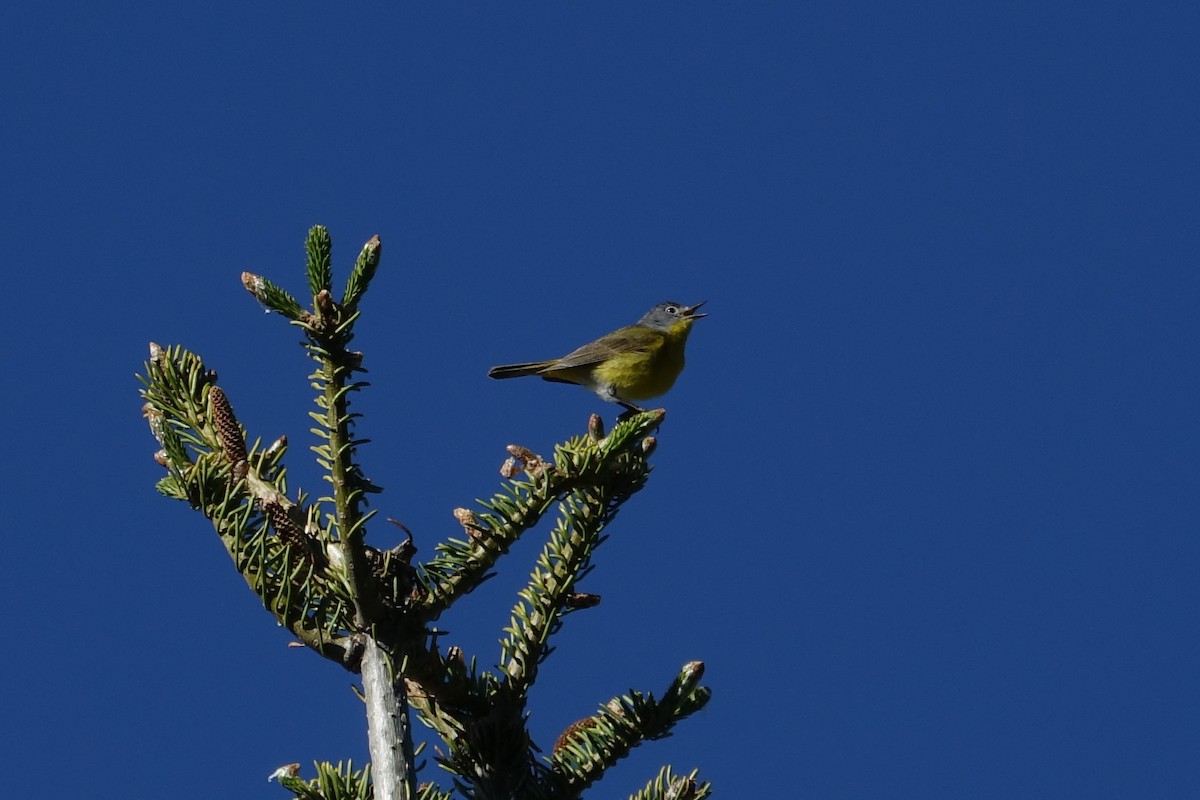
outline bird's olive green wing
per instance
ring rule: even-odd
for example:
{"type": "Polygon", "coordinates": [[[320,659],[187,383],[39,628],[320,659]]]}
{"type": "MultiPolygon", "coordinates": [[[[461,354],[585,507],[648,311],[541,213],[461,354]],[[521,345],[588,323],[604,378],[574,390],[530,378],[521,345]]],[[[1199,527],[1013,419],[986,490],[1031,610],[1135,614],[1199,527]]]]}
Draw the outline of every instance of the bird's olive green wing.
{"type": "Polygon", "coordinates": [[[553,366],[544,370],[543,374],[551,372],[595,365],[617,355],[631,353],[653,353],[662,346],[664,338],[661,333],[637,324],[619,329],[577,349],[555,362],[553,366]]]}

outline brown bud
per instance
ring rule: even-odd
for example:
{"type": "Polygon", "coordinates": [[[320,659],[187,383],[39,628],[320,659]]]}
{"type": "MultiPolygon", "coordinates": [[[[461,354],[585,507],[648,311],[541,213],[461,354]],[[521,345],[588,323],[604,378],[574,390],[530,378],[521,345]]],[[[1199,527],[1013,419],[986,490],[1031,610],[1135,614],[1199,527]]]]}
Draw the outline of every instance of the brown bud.
{"type": "Polygon", "coordinates": [[[471,538],[478,538],[487,531],[487,526],[483,524],[471,510],[464,508],[457,508],[452,512],[456,519],[463,527],[471,538]]]}
{"type": "Polygon", "coordinates": [[[376,234],[364,244],[364,250],[367,251],[367,260],[373,265],[377,264],[381,255],[381,238],[376,234]]]}
{"type": "Polygon", "coordinates": [[[146,418],[153,436],[160,445],[164,444],[165,417],[155,406],[148,402],[142,406],[143,416],[146,418]]]}
{"type": "Polygon", "coordinates": [[[300,763],[292,763],[280,767],[273,772],[268,778],[268,782],[272,780],[281,780],[285,778],[295,778],[298,774],[300,770],[300,763]]]}
{"type": "Polygon", "coordinates": [[[247,454],[245,440],[231,406],[224,392],[218,386],[211,386],[209,393],[212,410],[212,419],[221,444],[222,451],[228,461],[233,465],[246,460],[247,454]]]}
{"type": "Polygon", "coordinates": [[[603,420],[599,414],[594,413],[589,417],[588,428],[588,434],[591,439],[598,442],[604,439],[605,433],[605,428],[603,420]]]}
{"type": "Polygon", "coordinates": [[[535,460],[540,460],[538,456],[529,449],[520,445],[510,444],[505,448],[511,455],[524,463],[535,460]]]}
{"type": "Polygon", "coordinates": [[[250,272],[243,272],[241,275],[241,281],[244,288],[252,294],[257,299],[261,301],[264,299],[264,280],[259,276],[250,272]]]}
{"type": "Polygon", "coordinates": [[[511,479],[520,473],[523,469],[522,465],[514,458],[510,457],[504,461],[500,469],[501,476],[507,479],[511,479]]]}
{"type": "Polygon", "coordinates": [[[597,726],[597,721],[592,717],[588,717],[577,721],[568,726],[559,736],[556,740],[552,748],[555,753],[567,745],[572,738],[580,731],[597,726]]]}
{"type": "Polygon", "coordinates": [[[657,441],[656,437],[650,436],[644,439],[641,445],[643,452],[646,456],[650,456],[655,450],[657,445],[657,441]]]}
{"type": "Polygon", "coordinates": [[[509,454],[523,465],[524,469],[532,476],[540,473],[546,469],[547,465],[543,458],[526,447],[520,445],[510,444],[506,449],[509,454]]]}
{"type": "Polygon", "coordinates": [[[299,524],[289,515],[287,510],[282,504],[272,502],[263,504],[262,508],[268,522],[282,541],[291,546],[313,558],[310,538],[299,524]]]}
{"type": "Polygon", "coordinates": [[[578,609],[596,607],[601,601],[601,596],[597,594],[583,593],[575,593],[567,596],[564,600],[564,605],[569,608],[578,609]]]}
{"type": "Polygon", "coordinates": [[[682,692],[686,694],[692,691],[703,677],[705,669],[704,663],[698,660],[686,663],[676,680],[682,692]]]}
{"type": "Polygon", "coordinates": [[[160,364],[165,355],[165,351],[158,343],[151,341],[149,344],[150,361],[156,365],[160,364]]]}
{"type": "Polygon", "coordinates": [[[154,453],[154,460],[161,466],[167,468],[171,467],[166,449],[160,449],[154,453]]]}
{"type": "Polygon", "coordinates": [[[694,779],[689,776],[682,776],[674,780],[664,796],[664,800],[694,800],[697,795],[697,785],[694,779]]]}
{"type": "Polygon", "coordinates": [[[317,309],[321,316],[327,319],[332,319],[334,307],[334,302],[331,293],[326,289],[322,289],[315,297],[315,304],[317,309]]]}

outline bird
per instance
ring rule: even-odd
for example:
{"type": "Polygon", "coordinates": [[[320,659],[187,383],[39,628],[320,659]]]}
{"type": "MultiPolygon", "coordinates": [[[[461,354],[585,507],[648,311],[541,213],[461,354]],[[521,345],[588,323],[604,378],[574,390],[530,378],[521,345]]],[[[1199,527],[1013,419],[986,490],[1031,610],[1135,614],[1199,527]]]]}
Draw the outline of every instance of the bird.
{"type": "Polygon", "coordinates": [[[538,375],[548,381],[576,384],[593,392],[603,400],[618,404],[633,414],[645,410],[632,401],[647,400],[664,394],[671,389],[684,367],[686,342],[695,321],[708,315],[696,312],[706,301],[689,306],[673,301],[664,301],[654,306],[636,323],[611,332],[557,359],[495,366],[487,372],[493,380],[538,375]]]}

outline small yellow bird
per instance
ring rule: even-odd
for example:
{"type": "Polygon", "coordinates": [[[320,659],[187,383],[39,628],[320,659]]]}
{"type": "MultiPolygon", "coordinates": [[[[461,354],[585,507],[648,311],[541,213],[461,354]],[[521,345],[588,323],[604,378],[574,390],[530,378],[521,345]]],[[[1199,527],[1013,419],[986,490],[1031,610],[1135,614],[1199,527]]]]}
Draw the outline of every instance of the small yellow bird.
{"type": "Polygon", "coordinates": [[[706,301],[688,307],[670,300],[656,305],[635,324],[614,331],[558,359],[498,366],[488,370],[489,377],[499,379],[536,375],[548,381],[576,384],[593,391],[604,401],[617,403],[633,413],[645,410],[630,401],[649,399],[664,394],[671,388],[684,367],[685,345],[694,321],[708,315],[696,312],[706,301]]]}

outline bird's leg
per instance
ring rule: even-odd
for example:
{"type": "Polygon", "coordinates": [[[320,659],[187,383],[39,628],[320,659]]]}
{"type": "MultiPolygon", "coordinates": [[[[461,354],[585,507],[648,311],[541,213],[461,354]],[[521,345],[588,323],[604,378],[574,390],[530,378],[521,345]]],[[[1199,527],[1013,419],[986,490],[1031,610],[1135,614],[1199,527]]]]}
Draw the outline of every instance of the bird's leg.
{"type": "Polygon", "coordinates": [[[623,421],[637,414],[644,413],[646,409],[624,400],[614,395],[613,401],[622,406],[625,410],[622,414],[618,416],[618,421],[623,421]]]}
{"type": "Polygon", "coordinates": [[[626,410],[626,414],[621,416],[632,415],[638,413],[643,413],[647,410],[626,400],[616,394],[615,387],[609,387],[608,392],[611,398],[611,402],[615,402],[621,406],[626,410]]]}
{"type": "Polygon", "coordinates": [[[595,390],[595,392],[602,400],[620,405],[626,410],[625,414],[621,415],[620,419],[623,419],[634,414],[646,412],[643,408],[627,401],[620,397],[616,392],[615,386],[611,385],[607,385],[595,390]]]}

